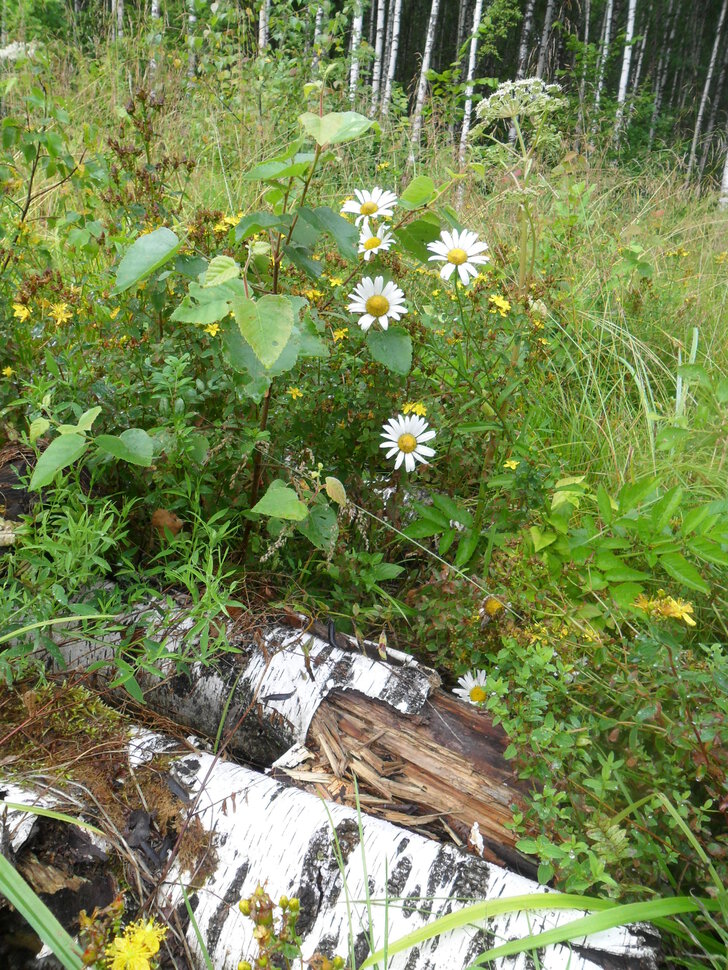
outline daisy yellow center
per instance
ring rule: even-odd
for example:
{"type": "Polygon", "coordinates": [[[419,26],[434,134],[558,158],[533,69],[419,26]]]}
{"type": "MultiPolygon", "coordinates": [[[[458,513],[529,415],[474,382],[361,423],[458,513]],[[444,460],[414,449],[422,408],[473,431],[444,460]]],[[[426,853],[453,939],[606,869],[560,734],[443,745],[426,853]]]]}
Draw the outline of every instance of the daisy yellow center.
{"type": "Polygon", "coordinates": [[[366,216],[374,214],[378,211],[378,207],[376,203],[372,201],[367,201],[362,203],[360,207],[360,213],[366,216]]]}
{"type": "Polygon", "coordinates": [[[380,317],[387,313],[390,308],[390,304],[387,298],[380,294],[375,294],[368,298],[365,305],[367,313],[375,317],[380,317]]]}
{"type": "Polygon", "coordinates": [[[485,700],[487,696],[486,692],[482,686],[476,685],[470,689],[469,696],[470,700],[474,703],[481,703],[485,700]]]}
{"type": "Polygon", "coordinates": [[[364,242],[363,246],[365,250],[371,250],[377,248],[381,243],[380,238],[375,236],[368,239],[364,242]]]}
{"type": "Polygon", "coordinates": [[[398,438],[398,447],[400,451],[406,454],[412,453],[417,446],[417,440],[413,434],[405,433],[398,438]]]}
{"type": "Polygon", "coordinates": [[[467,253],[461,247],[455,247],[450,249],[447,255],[447,258],[449,262],[455,265],[460,265],[466,262],[468,258],[467,253]]]}

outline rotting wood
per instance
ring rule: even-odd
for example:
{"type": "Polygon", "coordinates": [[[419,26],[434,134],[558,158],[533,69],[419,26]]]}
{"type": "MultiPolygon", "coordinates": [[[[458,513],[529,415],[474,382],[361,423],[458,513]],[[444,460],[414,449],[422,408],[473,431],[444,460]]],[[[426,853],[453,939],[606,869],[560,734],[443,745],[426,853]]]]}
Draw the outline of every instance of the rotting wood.
{"type": "MultiPolygon", "coordinates": [[[[200,750],[192,752],[171,737],[138,730],[121,758],[137,768],[160,754],[176,784],[187,792],[186,811],[213,837],[214,865],[204,885],[187,886],[196,921],[216,970],[234,970],[240,959],[254,960],[253,925],[238,912],[237,902],[262,884],[274,900],[283,895],[300,898],[299,930],[305,962],[317,953],[348,955],[348,941],[353,931],[356,966],[370,953],[370,939],[377,946],[391,942],[470,902],[524,895],[548,896],[545,888],[448,845],[442,845],[345,806],[323,803],[319,798],[200,750]],[[336,860],[334,833],[341,850],[343,871],[336,860]]],[[[389,970],[464,970],[479,953],[491,946],[568,923],[582,913],[544,909],[500,915],[441,934],[389,959],[389,970]]],[[[651,926],[618,927],[570,944],[556,944],[539,950],[538,963],[545,970],[656,970],[659,939],[651,926]]],[[[180,913],[183,883],[190,882],[173,864],[158,871],[152,892],[155,911],[180,913]]],[[[0,818],[0,836],[19,856],[34,820],[22,811],[10,810],[0,818]]],[[[7,791],[13,802],[44,804],[47,797],[36,782],[32,791],[15,786],[7,791]]],[[[205,964],[197,942],[195,926],[184,924],[187,946],[193,957],[191,970],[202,970],[205,964]]],[[[495,970],[524,970],[533,963],[529,954],[494,961],[495,970]]],[[[57,786],[50,796],[50,804],[64,808],[57,786]]],[[[124,771],[122,784],[133,784],[131,771],[124,771]]],[[[87,817],[95,818],[92,803],[84,809],[87,817]]]]}
{"type": "MultiPolygon", "coordinates": [[[[480,836],[473,840],[485,858],[531,876],[536,872],[531,861],[516,851],[514,833],[507,827],[524,791],[502,754],[508,741],[486,714],[440,690],[436,673],[397,651],[389,651],[384,662],[374,644],[361,644],[341,634],[327,635],[322,626],[291,615],[288,621],[301,629],[269,622],[260,626],[228,624],[228,641],[236,650],[209,666],[193,664],[188,675],[173,673],[172,661],[161,663],[168,676],[162,681],[140,671],[138,676],[148,708],[209,737],[216,737],[225,706],[230,710],[222,737],[233,731],[227,748],[257,767],[274,767],[278,774],[287,774],[296,784],[354,804],[353,780],[356,776],[365,809],[399,822],[406,818],[415,829],[430,825],[435,834],[453,834],[466,845],[476,822],[480,836]],[[287,753],[298,745],[308,745],[315,754],[305,769],[287,753]]],[[[157,640],[168,637],[170,653],[179,651],[192,622],[183,609],[173,613],[147,605],[122,622],[157,640]]],[[[122,634],[113,634],[102,644],[68,637],[60,646],[70,666],[78,668],[110,657],[122,634]]]]}

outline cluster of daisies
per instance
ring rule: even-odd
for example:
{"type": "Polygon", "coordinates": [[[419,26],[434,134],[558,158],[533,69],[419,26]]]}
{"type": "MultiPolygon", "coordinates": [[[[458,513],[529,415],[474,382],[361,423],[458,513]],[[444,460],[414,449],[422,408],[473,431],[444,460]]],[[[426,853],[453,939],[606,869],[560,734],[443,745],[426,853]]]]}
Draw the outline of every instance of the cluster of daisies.
{"type": "MultiPolygon", "coordinates": [[[[378,253],[390,250],[395,240],[387,224],[393,215],[397,197],[393,192],[376,187],[371,190],[355,190],[354,198],[344,202],[341,213],[353,215],[360,230],[359,253],[367,263],[378,253]]],[[[393,281],[385,282],[383,274],[373,278],[365,275],[349,295],[348,311],[359,315],[358,324],[365,333],[376,323],[386,332],[391,320],[397,322],[407,313],[404,293],[393,281]]],[[[487,262],[487,244],[479,241],[477,234],[468,230],[442,231],[439,239],[428,245],[429,261],[441,262],[440,277],[448,281],[456,270],[461,284],[466,285],[479,274],[477,267],[487,262]]],[[[400,414],[385,424],[381,435],[388,459],[395,457],[395,470],[403,464],[407,473],[415,470],[417,462],[424,463],[436,452],[424,443],[435,438],[435,431],[430,429],[422,416],[400,414]]]]}

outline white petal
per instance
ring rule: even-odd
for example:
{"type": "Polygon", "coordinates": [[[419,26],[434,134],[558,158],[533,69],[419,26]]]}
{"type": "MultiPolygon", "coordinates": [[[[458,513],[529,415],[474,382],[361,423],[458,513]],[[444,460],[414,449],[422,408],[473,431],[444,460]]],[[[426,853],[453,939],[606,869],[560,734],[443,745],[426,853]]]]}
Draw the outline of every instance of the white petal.
{"type": "Polygon", "coordinates": [[[407,472],[411,472],[415,470],[416,464],[415,459],[413,453],[403,453],[404,457],[405,467],[407,472]]]}
{"type": "Polygon", "coordinates": [[[372,315],[366,314],[359,318],[358,324],[364,332],[368,331],[375,319],[372,315]]]}
{"type": "Polygon", "coordinates": [[[415,452],[416,456],[423,455],[428,457],[432,457],[436,454],[435,450],[425,445],[418,445],[418,446],[415,452]]]}
{"type": "Polygon", "coordinates": [[[456,267],[455,264],[447,262],[443,266],[440,272],[440,276],[444,279],[449,280],[456,267]]]}
{"type": "Polygon", "coordinates": [[[400,451],[395,462],[395,471],[399,468],[402,463],[403,459],[405,459],[405,453],[400,451]]]}

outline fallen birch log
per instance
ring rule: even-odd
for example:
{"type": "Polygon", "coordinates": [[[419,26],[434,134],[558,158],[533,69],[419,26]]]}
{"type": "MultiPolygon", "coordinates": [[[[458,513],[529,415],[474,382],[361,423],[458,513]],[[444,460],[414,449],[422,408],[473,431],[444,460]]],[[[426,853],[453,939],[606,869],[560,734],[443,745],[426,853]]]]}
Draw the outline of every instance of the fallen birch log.
{"type": "MultiPolygon", "coordinates": [[[[275,901],[282,895],[300,899],[298,930],[302,938],[302,957],[309,961],[316,954],[349,956],[351,940],[357,966],[377,947],[394,941],[471,902],[531,894],[548,901],[547,889],[450,846],[440,844],[341,805],[325,803],[317,797],[205,752],[179,751],[179,742],[169,737],[138,730],[129,745],[126,758],[135,767],[159,757],[165,769],[188,794],[184,810],[211,834],[216,860],[204,885],[187,886],[196,922],[216,970],[235,970],[240,959],[254,960],[257,952],[250,922],[239,913],[237,903],[261,885],[275,901]]],[[[388,959],[389,970],[463,970],[487,948],[566,924],[583,913],[544,909],[501,914],[436,936],[388,959]]],[[[648,970],[657,967],[657,937],[650,927],[617,928],[585,938],[538,949],[538,965],[544,970],[648,970]]],[[[183,882],[190,882],[175,863],[162,867],[155,903],[161,912],[181,912],[183,882]]],[[[33,826],[21,810],[7,810],[0,818],[0,840],[20,858],[33,826]]],[[[489,965],[502,970],[523,970],[534,965],[532,954],[500,958],[489,965]]],[[[193,924],[184,928],[193,970],[205,967],[193,924]]],[[[8,801],[42,804],[43,796],[17,786],[4,786],[8,801]]],[[[49,800],[59,805],[57,788],[49,800]]]]}
{"type": "MultiPolygon", "coordinates": [[[[68,637],[58,645],[70,669],[82,669],[100,661],[110,661],[124,639],[136,636],[166,642],[167,657],[158,662],[165,676],[162,680],[140,670],[138,676],[148,708],[209,737],[230,738],[226,746],[255,767],[271,768],[328,797],[345,797],[353,804],[352,774],[359,780],[362,806],[400,824],[422,825],[440,822],[449,836],[477,845],[483,857],[533,875],[534,865],[515,850],[515,835],[506,827],[522,791],[503,755],[506,737],[482,712],[439,690],[439,675],[399,651],[388,651],[384,661],[373,644],[359,645],[341,634],[330,634],[318,625],[308,628],[302,618],[290,618],[300,629],[273,622],[247,630],[228,622],[227,641],[236,650],[210,665],[192,664],[187,675],[178,674],[172,657],[190,652],[185,640],[194,624],[184,609],[166,610],[154,603],[119,621],[127,628],[98,642],[68,637]]],[[[109,683],[111,667],[101,678],[109,683]]]]}

